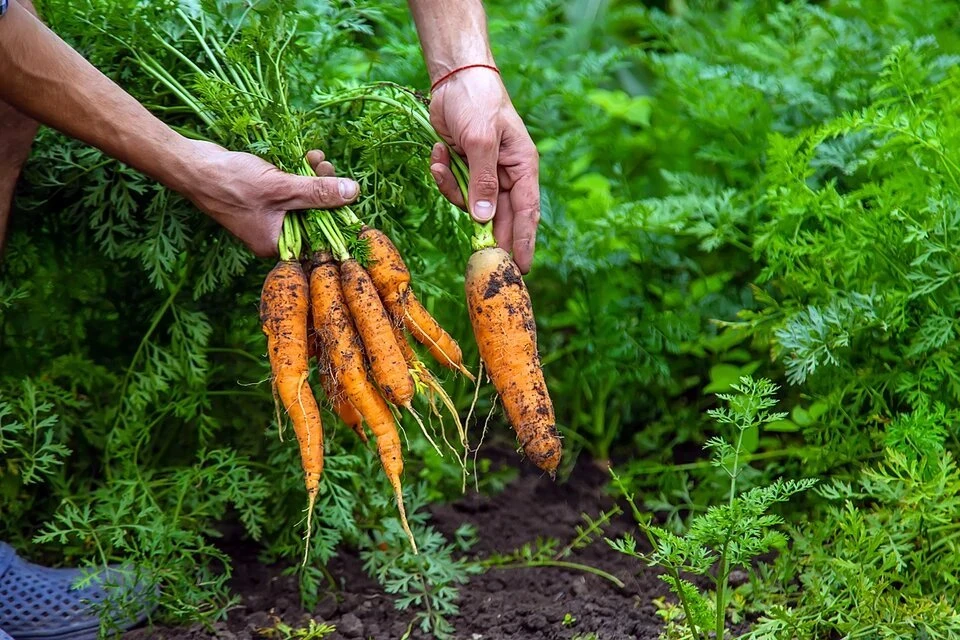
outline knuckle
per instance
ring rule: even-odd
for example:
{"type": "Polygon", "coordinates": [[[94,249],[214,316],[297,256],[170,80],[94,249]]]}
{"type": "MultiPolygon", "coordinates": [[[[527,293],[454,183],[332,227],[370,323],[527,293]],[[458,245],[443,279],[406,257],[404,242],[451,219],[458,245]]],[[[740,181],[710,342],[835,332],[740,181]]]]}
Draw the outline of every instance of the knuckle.
{"type": "Polygon", "coordinates": [[[515,216],[530,222],[534,226],[540,223],[541,215],[541,211],[539,206],[535,206],[522,209],[515,212],[515,216]]]}
{"type": "Polygon", "coordinates": [[[497,143],[495,134],[491,131],[477,129],[473,129],[464,133],[462,140],[462,146],[466,149],[473,150],[486,151],[494,149],[497,143]]]}
{"type": "Polygon", "coordinates": [[[496,194],[499,188],[499,183],[496,176],[491,171],[483,171],[477,175],[475,182],[475,186],[478,192],[485,194],[496,194]]]}
{"type": "Polygon", "coordinates": [[[331,188],[328,181],[323,179],[320,179],[312,181],[312,196],[314,197],[318,204],[324,204],[333,200],[334,198],[334,192],[331,188]]]}

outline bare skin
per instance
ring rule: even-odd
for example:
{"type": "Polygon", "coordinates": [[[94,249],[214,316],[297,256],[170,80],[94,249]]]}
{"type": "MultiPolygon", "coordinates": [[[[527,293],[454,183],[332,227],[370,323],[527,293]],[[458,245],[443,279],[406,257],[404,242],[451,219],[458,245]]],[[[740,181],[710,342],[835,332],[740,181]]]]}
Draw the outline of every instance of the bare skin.
{"type": "Polygon", "coordinates": [[[287,210],[338,207],[354,200],[359,193],[356,181],[331,177],[303,177],[285,173],[254,155],[229,151],[214,144],[190,140],[173,131],[79,55],[16,0],[11,0],[7,14],[0,21],[0,99],[6,108],[18,110],[23,129],[15,129],[15,122],[0,143],[16,149],[17,166],[3,169],[0,200],[8,213],[13,186],[37,126],[29,119],[39,121],[94,146],[182,194],[235,235],[259,256],[275,256],[283,218],[287,210]]]}
{"type": "MultiPolygon", "coordinates": [[[[12,198],[16,183],[23,166],[29,155],[33,140],[40,124],[16,110],[12,105],[0,100],[0,173],[0,255],[5,247],[9,222],[12,206],[12,198]]],[[[30,0],[21,0],[21,6],[35,16],[38,14],[30,0]]]]}
{"type": "MultiPolygon", "coordinates": [[[[433,93],[430,110],[432,123],[439,134],[460,154],[466,157],[470,170],[469,203],[464,203],[450,168],[450,155],[443,145],[436,145],[431,156],[431,171],[442,193],[456,205],[467,208],[478,223],[493,219],[495,237],[499,245],[511,254],[523,274],[531,268],[540,213],[538,152],[497,73],[484,67],[461,70],[442,82],[433,93]]],[[[481,0],[464,0],[457,3],[455,12],[445,0],[409,0],[432,84],[463,65],[478,64],[496,65],[488,40],[485,14],[481,0]]]]}
{"type": "MultiPolygon", "coordinates": [[[[193,141],[180,136],[150,114],[143,106],[93,67],[35,18],[28,0],[11,0],[8,13],[0,23],[0,150],[0,248],[4,240],[13,190],[39,121],[90,144],[184,195],[244,242],[258,256],[274,256],[284,213],[290,209],[338,207],[357,198],[358,184],[331,175],[307,178],[286,174],[253,155],[231,152],[212,144],[193,141]]],[[[531,266],[540,211],[537,151],[496,72],[476,67],[457,72],[435,89],[431,106],[431,123],[456,152],[466,157],[470,167],[469,203],[464,203],[450,169],[449,153],[442,144],[433,149],[430,168],[443,194],[483,223],[493,218],[495,238],[513,257],[524,274],[531,266]]],[[[432,83],[465,64],[495,64],[486,33],[486,17],[480,0],[463,0],[453,12],[443,0],[409,0],[432,83]]]]}

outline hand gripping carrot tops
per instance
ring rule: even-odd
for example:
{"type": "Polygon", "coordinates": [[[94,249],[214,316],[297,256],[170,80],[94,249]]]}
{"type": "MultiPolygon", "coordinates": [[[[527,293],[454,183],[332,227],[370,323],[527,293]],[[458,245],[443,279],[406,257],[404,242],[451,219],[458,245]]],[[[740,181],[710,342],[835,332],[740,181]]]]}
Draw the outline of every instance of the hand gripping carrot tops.
{"type": "MultiPolygon", "coordinates": [[[[412,407],[421,393],[430,410],[438,416],[440,404],[454,416],[465,468],[466,434],[449,397],[407,342],[406,330],[443,366],[468,376],[460,347],[426,310],[413,293],[410,273],[392,240],[358,218],[348,206],[335,210],[313,210],[287,214],[279,243],[280,261],[267,277],[262,290],[261,312],[276,398],[293,423],[299,445],[308,499],[307,534],[309,539],[312,510],[322,483],[324,439],[320,408],[308,381],[310,356],[315,356],[321,384],[333,411],[364,440],[364,422],[376,440],[377,451],[411,545],[417,549],[406,519],[401,480],[404,464],[397,419],[389,404],[409,410],[436,451],[441,450],[412,407]]],[[[257,154],[287,172],[313,175],[302,136],[321,107],[358,100],[375,100],[414,120],[413,141],[439,142],[422,104],[412,93],[383,85],[345,91],[307,113],[288,104],[283,58],[294,36],[293,28],[278,17],[276,37],[264,38],[255,29],[247,43],[243,31],[224,42],[216,32],[199,27],[183,11],[176,12],[204,53],[199,61],[188,61],[192,73],[174,76],[147,54],[132,49],[133,58],[155,79],[160,102],[180,101],[196,116],[194,136],[257,154]]],[[[528,458],[553,475],[560,459],[560,443],[537,354],[535,326],[526,287],[509,255],[495,248],[490,224],[477,225],[467,279],[470,316],[483,360],[528,458]]],[[[456,178],[465,192],[467,170],[461,158],[455,157],[456,178]]]]}

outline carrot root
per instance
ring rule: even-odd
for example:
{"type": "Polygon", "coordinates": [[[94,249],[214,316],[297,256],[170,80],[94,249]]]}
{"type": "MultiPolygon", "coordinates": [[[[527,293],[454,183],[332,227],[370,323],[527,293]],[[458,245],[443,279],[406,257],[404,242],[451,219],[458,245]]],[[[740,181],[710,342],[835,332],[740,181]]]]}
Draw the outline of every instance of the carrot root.
{"type": "Polygon", "coordinates": [[[560,460],[562,447],[555,423],[554,412],[540,364],[536,338],[536,326],[529,294],[516,265],[507,252],[498,248],[486,248],[473,253],[468,263],[465,282],[469,313],[482,360],[503,403],[505,412],[527,457],[539,467],[554,476],[560,460]]]}
{"type": "Polygon", "coordinates": [[[340,272],[343,295],[363,344],[374,378],[387,400],[396,406],[403,406],[412,401],[415,393],[414,384],[406,366],[400,347],[397,343],[389,317],[368,272],[355,259],[347,259],[340,266],[340,272]]]}

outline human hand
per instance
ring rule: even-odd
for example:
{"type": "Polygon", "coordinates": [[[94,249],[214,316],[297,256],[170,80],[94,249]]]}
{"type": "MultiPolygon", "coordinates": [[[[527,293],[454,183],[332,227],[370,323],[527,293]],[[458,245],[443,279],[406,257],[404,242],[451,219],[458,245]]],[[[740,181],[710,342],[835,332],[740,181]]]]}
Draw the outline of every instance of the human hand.
{"type": "MultiPolygon", "coordinates": [[[[537,227],[540,219],[539,164],[538,152],[520,117],[514,108],[498,74],[489,69],[473,68],[460,71],[441,84],[433,94],[430,107],[431,121],[438,133],[458,153],[466,157],[470,169],[469,212],[477,222],[488,222],[492,217],[494,237],[500,247],[513,253],[513,257],[522,273],[527,273],[532,265],[537,227]]],[[[449,149],[439,142],[432,151],[430,168],[441,192],[457,206],[465,207],[462,195],[451,171],[449,149]]]]}
{"type": "Polygon", "coordinates": [[[300,176],[286,173],[262,159],[250,154],[229,151],[213,143],[190,141],[189,173],[181,183],[171,185],[239,239],[259,257],[277,256],[279,235],[286,212],[291,210],[335,208],[352,202],[358,196],[359,186],[354,180],[334,177],[334,169],[319,150],[309,152],[307,158],[318,177],[300,176]]]}

